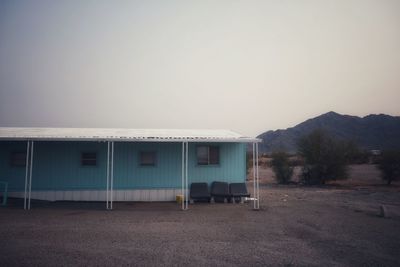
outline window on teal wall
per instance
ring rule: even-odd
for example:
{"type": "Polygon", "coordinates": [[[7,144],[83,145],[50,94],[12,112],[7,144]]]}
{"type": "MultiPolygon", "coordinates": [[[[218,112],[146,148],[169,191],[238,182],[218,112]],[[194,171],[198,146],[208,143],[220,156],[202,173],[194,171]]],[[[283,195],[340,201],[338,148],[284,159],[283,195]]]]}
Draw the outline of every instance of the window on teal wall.
{"type": "Polygon", "coordinates": [[[10,165],[13,167],[25,167],[26,163],[26,152],[12,152],[10,155],[10,165]]]}
{"type": "Polygon", "coordinates": [[[82,152],[81,155],[81,165],[84,166],[96,166],[97,164],[97,153],[93,152],[82,152]]]}
{"type": "Polygon", "coordinates": [[[156,152],[154,151],[141,151],[140,154],[140,165],[143,166],[155,166],[156,164],[156,152]]]}
{"type": "Polygon", "coordinates": [[[197,149],[197,164],[200,165],[218,165],[220,162],[220,158],[219,147],[217,146],[198,146],[197,149]]]}

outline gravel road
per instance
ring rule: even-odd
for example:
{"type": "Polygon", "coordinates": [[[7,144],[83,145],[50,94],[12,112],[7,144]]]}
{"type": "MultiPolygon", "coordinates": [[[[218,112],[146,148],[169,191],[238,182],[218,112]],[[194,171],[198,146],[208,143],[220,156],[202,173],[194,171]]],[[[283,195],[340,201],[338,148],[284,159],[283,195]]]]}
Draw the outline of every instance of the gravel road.
{"type": "Polygon", "coordinates": [[[104,203],[44,202],[33,202],[31,211],[23,211],[21,200],[12,200],[9,207],[0,207],[0,262],[2,266],[108,266],[114,265],[149,266],[280,266],[284,265],[307,266],[400,266],[400,198],[398,190],[374,189],[367,188],[343,189],[334,187],[314,188],[295,186],[261,185],[262,201],[260,211],[252,211],[250,203],[240,204],[193,204],[188,211],[181,211],[176,203],[115,203],[115,211],[104,211],[104,203]],[[389,218],[378,217],[380,204],[385,205],[390,214],[389,218]]]}

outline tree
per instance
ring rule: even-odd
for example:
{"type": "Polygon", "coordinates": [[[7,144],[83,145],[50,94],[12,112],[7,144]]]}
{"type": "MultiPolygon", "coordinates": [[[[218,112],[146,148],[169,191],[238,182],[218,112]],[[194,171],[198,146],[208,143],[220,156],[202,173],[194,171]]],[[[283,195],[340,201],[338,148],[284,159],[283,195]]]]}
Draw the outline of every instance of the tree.
{"type": "Polygon", "coordinates": [[[362,149],[353,141],[342,141],[346,147],[346,157],[349,164],[367,164],[369,161],[370,156],[370,152],[364,149],[362,149]]]}
{"type": "Polygon", "coordinates": [[[272,155],[271,166],[273,171],[274,171],[277,182],[281,184],[285,184],[289,183],[293,174],[293,168],[294,167],[290,166],[289,156],[287,153],[283,152],[273,152],[272,155]]]}
{"type": "Polygon", "coordinates": [[[390,185],[392,181],[399,180],[400,180],[400,151],[383,151],[381,155],[381,157],[378,163],[378,168],[381,170],[382,174],[382,178],[387,181],[387,184],[390,185]]]}
{"type": "Polygon", "coordinates": [[[302,173],[304,183],[309,184],[324,184],[328,181],[334,180],[345,179],[348,177],[348,171],[347,164],[352,156],[353,158],[355,146],[353,142],[344,141],[335,139],[326,132],[320,129],[318,129],[313,131],[309,134],[300,138],[298,142],[298,154],[304,159],[304,163],[302,173]]]}

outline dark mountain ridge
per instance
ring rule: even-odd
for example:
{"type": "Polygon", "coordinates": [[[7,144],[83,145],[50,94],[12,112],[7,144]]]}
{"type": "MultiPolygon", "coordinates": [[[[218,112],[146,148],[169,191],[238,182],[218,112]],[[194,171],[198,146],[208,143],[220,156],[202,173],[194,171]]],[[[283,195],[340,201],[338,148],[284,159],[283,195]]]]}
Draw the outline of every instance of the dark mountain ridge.
{"type": "Polygon", "coordinates": [[[289,152],[295,152],[297,140],[301,137],[316,129],[322,129],[326,131],[336,138],[355,141],[361,148],[369,150],[375,149],[379,150],[388,149],[400,149],[400,117],[381,114],[372,114],[364,117],[360,117],[347,115],[342,115],[332,111],[305,121],[293,127],[282,130],[268,131],[258,136],[264,141],[259,146],[260,152],[268,153],[277,150],[283,150],[289,152]]]}

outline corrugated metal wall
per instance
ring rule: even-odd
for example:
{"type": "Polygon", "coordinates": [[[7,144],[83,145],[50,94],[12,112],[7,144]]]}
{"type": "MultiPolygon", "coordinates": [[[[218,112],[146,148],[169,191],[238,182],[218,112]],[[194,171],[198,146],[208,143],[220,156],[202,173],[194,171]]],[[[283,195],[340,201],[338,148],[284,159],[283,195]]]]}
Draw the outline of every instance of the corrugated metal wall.
{"type": "MultiPolygon", "coordinates": [[[[106,190],[48,190],[44,191],[36,190],[31,192],[32,199],[37,199],[51,201],[60,201],[58,200],[67,201],[106,201],[106,190]]],[[[177,189],[140,189],[118,190],[113,191],[113,200],[116,201],[174,201],[177,195],[181,194],[181,188],[177,189]]],[[[9,192],[9,197],[24,198],[24,193],[22,190],[17,192],[9,192]]]]}
{"type": "Polygon", "coordinates": [[[26,142],[0,142],[0,180],[9,182],[9,190],[11,191],[20,190],[24,190],[25,174],[25,167],[10,167],[10,153],[15,152],[21,152],[26,151],[26,146],[27,146],[26,142]]]}
{"type": "MultiPolygon", "coordinates": [[[[33,173],[32,190],[104,190],[106,186],[106,170],[107,144],[98,142],[35,142],[34,151],[33,173]],[[80,158],[82,152],[98,152],[97,166],[81,166],[80,158]]],[[[169,188],[181,188],[181,143],[131,143],[115,142],[114,167],[114,189],[146,189],[169,188]],[[139,166],[139,151],[157,151],[157,166],[139,166]]],[[[192,143],[189,146],[189,182],[210,182],[214,181],[241,182],[245,181],[246,173],[246,145],[238,143],[212,143],[220,147],[220,164],[216,166],[198,166],[196,160],[196,144],[192,143]]],[[[24,189],[25,167],[10,167],[10,153],[14,151],[26,151],[26,142],[11,142],[1,141],[0,146],[0,180],[9,182],[9,191],[20,191],[24,189]]]]}
{"type": "MultiPolygon", "coordinates": [[[[214,181],[237,182],[244,182],[246,177],[246,145],[239,143],[221,143],[217,144],[220,148],[220,165],[211,165],[207,166],[201,165],[197,165],[196,148],[199,144],[190,143],[189,146],[189,166],[188,170],[189,182],[206,182],[210,183],[214,181]]],[[[209,145],[215,145],[214,143],[209,145]]]]}

